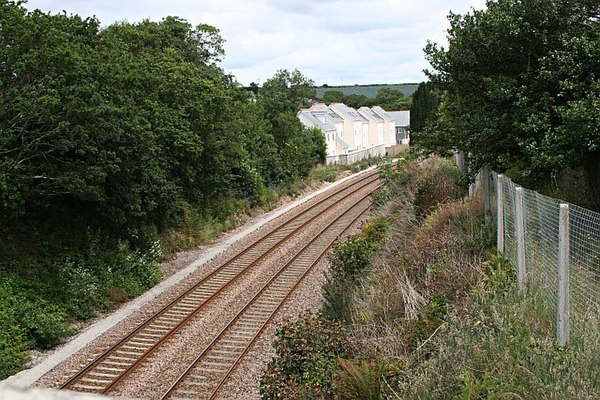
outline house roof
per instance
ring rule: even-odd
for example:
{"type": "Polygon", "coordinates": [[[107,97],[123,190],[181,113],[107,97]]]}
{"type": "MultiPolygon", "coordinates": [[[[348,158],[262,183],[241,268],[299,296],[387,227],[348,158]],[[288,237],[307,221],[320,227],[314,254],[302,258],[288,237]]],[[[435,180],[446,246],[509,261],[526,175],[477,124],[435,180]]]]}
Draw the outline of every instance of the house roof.
{"type": "Polygon", "coordinates": [[[393,120],[389,114],[384,109],[379,106],[374,106],[373,105],[372,110],[382,118],[389,121],[393,120]]]}
{"type": "Polygon", "coordinates": [[[314,103],[310,110],[315,110],[319,111],[326,112],[330,118],[334,123],[337,122],[341,122],[343,119],[335,112],[326,105],[327,104],[321,103],[314,103]]]}
{"type": "Polygon", "coordinates": [[[383,118],[376,113],[371,109],[369,107],[363,106],[358,109],[359,114],[360,114],[364,117],[370,120],[373,120],[377,122],[382,122],[383,118]]]}
{"type": "Polygon", "coordinates": [[[328,106],[344,119],[344,115],[351,119],[355,121],[361,121],[365,123],[366,119],[358,113],[357,110],[342,103],[333,103],[328,106]]]}
{"type": "Polygon", "coordinates": [[[335,127],[327,118],[326,113],[318,110],[303,109],[298,112],[306,118],[313,124],[324,132],[329,131],[336,131],[335,127]]]}
{"type": "Polygon", "coordinates": [[[406,127],[410,125],[410,112],[409,110],[406,110],[402,111],[388,111],[387,114],[395,121],[396,125],[397,126],[406,127]]]}

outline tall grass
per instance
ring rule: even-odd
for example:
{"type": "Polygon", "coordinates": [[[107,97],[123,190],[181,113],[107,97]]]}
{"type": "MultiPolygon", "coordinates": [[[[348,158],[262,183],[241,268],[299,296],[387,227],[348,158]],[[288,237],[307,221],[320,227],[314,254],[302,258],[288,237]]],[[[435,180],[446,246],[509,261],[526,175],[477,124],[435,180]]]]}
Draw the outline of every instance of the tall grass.
{"type": "Polygon", "coordinates": [[[403,398],[421,398],[425,399],[460,398],[470,399],[483,398],[559,399],[600,399],[600,354],[598,350],[600,334],[595,331],[584,337],[575,337],[566,349],[557,348],[555,337],[554,314],[541,295],[534,292],[525,297],[519,296],[513,283],[506,292],[483,288],[476,293],[465,307],[454,309],[435,337],[411,357],[412,361],[404,376],[394,383],[398,385],[397,396],[403,398]]]}

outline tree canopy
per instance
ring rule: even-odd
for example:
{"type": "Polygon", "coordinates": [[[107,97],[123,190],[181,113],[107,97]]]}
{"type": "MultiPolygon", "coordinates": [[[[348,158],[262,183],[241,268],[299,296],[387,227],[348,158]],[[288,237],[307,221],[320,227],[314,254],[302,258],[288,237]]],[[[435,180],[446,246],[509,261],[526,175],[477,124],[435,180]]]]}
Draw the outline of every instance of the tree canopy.
{"type": "Polygon", "coordinates": [[[349,106],[355,108],[359,108],[363,106],[371,107],[375,105],[378,105],[388,111],[395,110],[405,110],[410,108],[412,97],[405,98],[403,93],[399,90],[390,88],[381,88],[378,92],[375,98],[369,97],[363,94],[353,94],[345,95],[341,90],[328,90],[324,92],[322,100],[328,104],[337,102],[344,103],[349,106]]]}
{"type": "Polygon", "coordinates": [[[487,9],[482,11],[475,10],[465,15],[449,14],[448,49],[430,43],[425,50],[432,69],[428,74],[433,83],[445,91],[440,118],[437,129],[441,131],[449,147],[455,147],[470,153],[475,164],[489,163],[501,170],[513,167],[519,169],[522,177],[545,182],[564,168],[585,168],[590,184],[596,185],[600,174],[600,128],[598,111],[600,104],[600,7],[595,0],[498,0],[487,2],[487,9]]]}
{"type": "Polygon", "coordinates": [[[223,55],[223,41],[217,28],[204,24],[194,27],[178,17],[168,17],[159,22],[119,23],[100,29],[97,19],[62,14],[52,15],[38,11],[28,12],[17,2],[2,0],[0,8],[0,219],[15,221],[25,216],[46,215],[77,214],[119,229],[126,224],[169,226],[181,208],[182,202],[205,208],[227,195],[255,198],[261,187],[307,173],[306,166],[281,167],[285,144],[307,135],[294,113],[315,93],[311,82],[298,71],[281,71],[262,86],[258,105],[251,101],[248,92],[237,88],[217,65],[223,55]]]}

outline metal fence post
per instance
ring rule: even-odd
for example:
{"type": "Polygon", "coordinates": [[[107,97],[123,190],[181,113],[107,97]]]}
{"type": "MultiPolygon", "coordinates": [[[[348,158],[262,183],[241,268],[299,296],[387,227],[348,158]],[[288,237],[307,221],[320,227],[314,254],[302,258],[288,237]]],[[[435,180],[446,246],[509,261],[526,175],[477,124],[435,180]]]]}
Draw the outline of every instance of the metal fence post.
{"type": "Polygon", "coordinates": [[[486,222],[491,222],[492,218],[491,204],[490,173],[490,168],[488,164],[486,164],[481,168],[482,182],[482,192],[484,204],[484,214],[486,222]]]}
{"type": "Polygon", "coordinates": [[[503,175],[499,174],[497,178],[497,255],[501,255],[505,253],[504,242],[504,202],[503,179],[503,175]]]}
{"type": "Polygon", "coordinates": [[[526,267],[525,262],[525,230],[524,223],[523,200],[523,187],[516,187],[516,207],[515,218],[516,216],[515,232],[517,252],[517,284],[519,293],[524,294],[525,290],[526,267]]]}
{"type": "Polygon", "coordinates": [[[569,204],[560,204],[559,219],[558,279],[558,297],[557,320],[557,341],[559,346],[563,347],[568,343],[570,334],[569,301],[569,258],[570,252],[569,248],[570,244],[569,231],[569,204]]]}

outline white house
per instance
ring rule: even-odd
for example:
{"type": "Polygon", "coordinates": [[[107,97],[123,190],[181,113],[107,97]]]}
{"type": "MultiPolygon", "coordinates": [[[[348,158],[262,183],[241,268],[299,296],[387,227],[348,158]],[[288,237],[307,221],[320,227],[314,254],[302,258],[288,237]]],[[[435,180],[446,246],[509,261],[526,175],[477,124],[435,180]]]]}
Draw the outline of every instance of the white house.
{"type": "Polygon", "coordinates": [[[325,135],[327,150],[327,155],[334,155],[338,153],[336,146],[336,141],[337,131],[332,121],[328,121],[327,117],[324,112],[308,109],[302,109],[297,115],[304,126],[312,128],[313,127],[320,129],[325,135]]]}
{"type": "Polygon", "coordinates": [[[351,164],[364,158],[384,156],[387,152],[392,155],[399,151],[396,139],[396,131],[395,120],[383,109],[377,106],[372,108],[362,107],[358,110],[341,103],[333,103],[328,106],[322,103],[316,103],[307,109],[303,109],[298,112],[298,118],[307,127],[315,127],[321,130],[325,136],[327,145],[327,164],[351,164]]]}
{"type": "Polygon", "coordinates": [[[386,147],[397,145],[396,140],[395,121],[391,117],[384,109],[379,106],[372,107],[373,112],[382,118],[384,122],[384,143],[386,147]]]}
{"type": "Polygon", "coordinates": [[[403,110],[401,111],[389,111],[387,112],[390,116],[395,122],[396,142],[399,144],[410,144],[410,136],[408,130],[410,123],[410,110],[403,110]]]}
{"type": "Polygon", "coordinates": [[[357,150],[366,148],[368,146],[369,122],[363,117],[353,108],[341,103],[332,103],[328,107],[344,120],[344,130],[342,136],[350,145],[352,150],[357,150]]]}
{"type": "Polygon", "coordinates": [[[371,109],[368,107],[364,106],[358,109],[359,114],[369,121],[369,144],[374,145],[384,143],[384,121],[382,117],[381,117],[371,109]]]}

